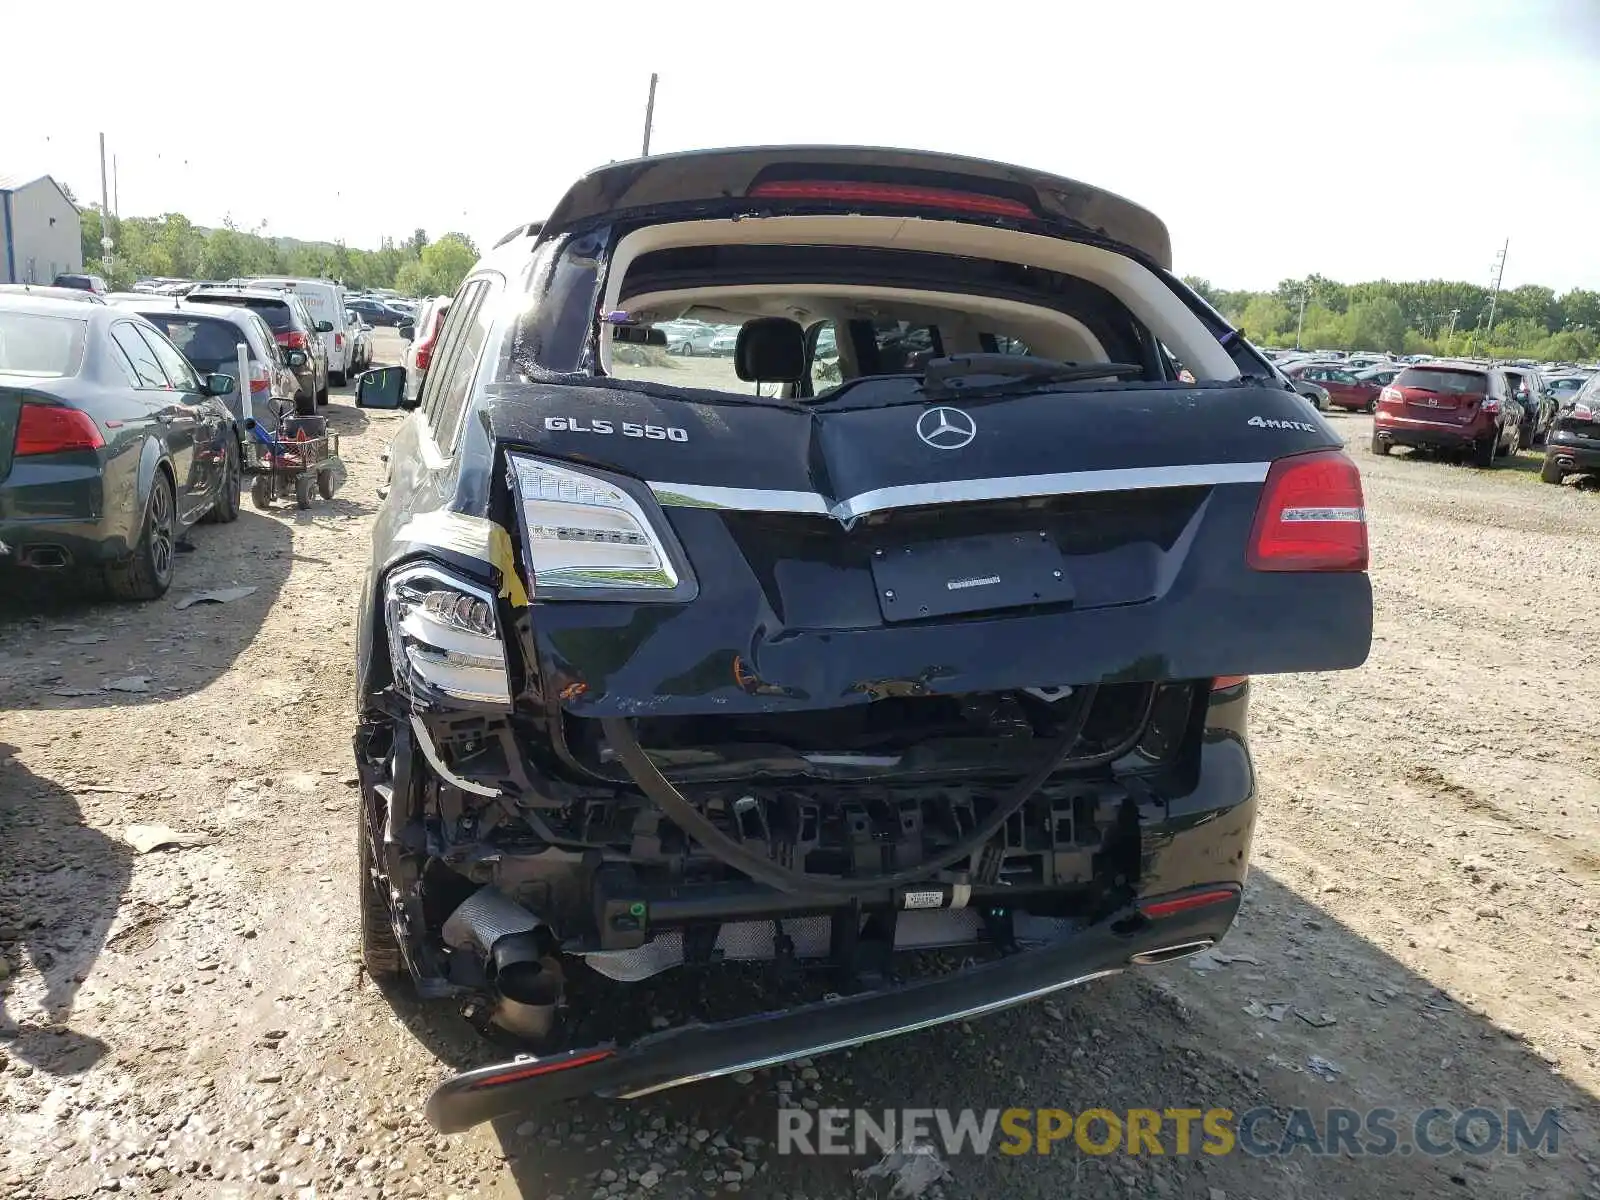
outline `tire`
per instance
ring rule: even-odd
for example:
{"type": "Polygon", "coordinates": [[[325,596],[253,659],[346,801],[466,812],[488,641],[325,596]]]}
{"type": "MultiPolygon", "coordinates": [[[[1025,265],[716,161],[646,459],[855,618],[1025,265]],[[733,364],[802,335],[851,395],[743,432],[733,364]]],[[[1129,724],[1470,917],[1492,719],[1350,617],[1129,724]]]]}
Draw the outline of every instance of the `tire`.
{"type": "Polygon", "coordinates": [[[303,394],[296,392],[294,404],[296,416],[309,416],[315,414],[316,402],[314,394],[303,394]]]}
{"type": "Polygon", "coordinates": [[[1518,447],[1534,445],[1536,436],[1533,424],[1530,420],[1520,425],[1518,431],[1518,447]]]}
{"type": "Polygon", "coordinates": [[[296,476],[295,485],[295,492],[297,507],[302,510],[309,509],[314,483],[313,478],[308,474],[302,473],[296,476]]]}
{"type": "Polygon", "coordinates": [[[1364,411],[1370,414],[1375,413],[1377,405],[1377,398],[1373,398],[1368,401],[1364,407],[1364,411]]]}
{"type": "Polygon", "coordinates": [[[1480,468],[1492,468],[1495,464],[1499,441],[1498,432],[1473,447],[1470,455],[1472,464],[1480,468]]]}
{"type": "Polygon", "coordinates": [[[323,386],[316,392],[316,406],[325,406],[329,401],[329,393],[327,381],[325,380],[323,386]]]}
{"type": "Polygon", "coordinates": [[[1381,438],[1375,433],[1372,437],[1371,442],[1371,453],[1378,456],[1388,456],[1392,448],[1392,444],[1381,438]]]}
{"type": "Polygon", "coordinates": [[[325,500],[331,501],[334,497],[333,472],[327,468],[317,472],[316,483],[318,494],[325,500]]]}
{"type": "Polygon", "coordinates": [[[1561,468],[1553,455],[1547,455],[1541,468],[1540,477],[1544,483],[1559,485],[1563,482],[1565,472],[1561,468]]]}
{"type": "Polygon", "coordinates": [[[271,476],[265,475],[257,475],[252,478],[251,493],[252,502],[257,509],[264,510],[269,509],[273,494],[273,481],[271,476]]]}
{"type": "Polygon", "coordinates": [[[237,444],[230,439],[225,452],[226,460],[217,498],[213,507],[202,519],[206,523],[231,523],[238,520],[241,510],[241,488],[242,474],[237,444]]]}
{"type": "Polygon", "coordinates": [[[172,482],[163,470],[158,469],[147,500],[139,538],[132,555],[126,562],[109,565],[104,570],[104,586],[112,598],[120,600],[154,600],[165,594],[172,581],[178,531],[175,492],[172,482]]]}
{"type": "Polygon", "coordinates": [[[1522,435],[1520,426],[1513,429],[1510,444],[1498,450],[1498,457],[1513,457],[1520,449],[1522,442],[1522,435]]]}
{"type": "Polygon", "coordinates": [[[372,845],[371,820],[368,800],[363,796],[360,801],[361,813],[357,823],[359,876],[360,946],[363,965],[368,975],[376,982],[383,983],[398,980],[404,972],[404,960],[393,929],[388,900],[380,883],[377,862],[372,845]]]}
{"type": "MultiPolygon", "coordinates": [[[[341,371],[334,371],[329,373],[329,382],[331,386],[338,387],[342,387],[346,385],[347,379],[346,373],[341,371]]],[[[325,394],[321,402],[326,402],[325,394]]]]}
{"type": "Polygon", "coordinates": [[[694,356],[695,352],[692,345],[689,341],[685,341],[681,346],[678,352],[679,356],[690,357],[694,356]]]}

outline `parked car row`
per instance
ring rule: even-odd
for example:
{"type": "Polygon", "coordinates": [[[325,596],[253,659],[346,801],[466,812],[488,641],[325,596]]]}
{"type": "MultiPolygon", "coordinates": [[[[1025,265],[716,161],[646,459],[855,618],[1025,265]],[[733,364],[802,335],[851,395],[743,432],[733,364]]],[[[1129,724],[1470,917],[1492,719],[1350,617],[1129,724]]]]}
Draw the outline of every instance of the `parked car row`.
{"type": "MultiPolygon", "coordinates": [[[[19,568],[92,577],[115,599],[148,600],[164,594],[171,582],[177,545],[185,529],[200,521],[232,522],[239,516],[242,451],[237,413],[226,401],[239,386],[233,373],[200,373],[159,324],[122,305],[84,304],[50,296],[0,295],[0,572],[19,568]]],[[[216,331],[201,329],[202,315],[191,321],[172,318],[169,326],[202,353],[216,331]]],[[[237,324],[221,336],[230,343],[250,332],[237,324]]],[[[262,355],[268,343],[255,331],[262,355]]]]}
{"type": "Polygon", "coordinates": [[[197,285],[183,295],[170,287],[115,293],[56,286],[0,285],[0,573],[19,568],[95,580],[114,598],[152,599],[170,584],[175,547],[185,528],[200,520],[233,521],[238,515],[243,470],[249,466],[246,415],[268,431],[293,431],[291,413],[308,418],[340,377],[372,365],[372,327],[355,308],[344,306],[342,289],[321,280],[241,281],[197,285]]]}

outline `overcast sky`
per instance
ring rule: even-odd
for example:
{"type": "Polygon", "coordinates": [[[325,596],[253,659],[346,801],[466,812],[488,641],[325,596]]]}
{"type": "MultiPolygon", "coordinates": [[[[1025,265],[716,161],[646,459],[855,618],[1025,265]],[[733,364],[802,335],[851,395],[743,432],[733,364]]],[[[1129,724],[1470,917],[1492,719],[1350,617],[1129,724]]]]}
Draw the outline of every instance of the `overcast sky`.
{"type": "Polygon", "coordinates": [[[660,72],[653,150],[800,142],[892,145],[953,151],[1047,169],[1117,191],[1155,210],[1171,226],[1177,268],[1231,287],[1263,287],[1313,271],[1339,279],[1447,277],[1486,283],[1502,239],[1511,238],[1505,283],[1600,288],[1600,0],[1320,0],[923,3],[685,4],[405,3],[266,8],[252,2],[80,3],[26,6],[26,20],[10,20],[0,174],[54,173],[85,200],[99,197],[98,132],[117,156],[122,216],[182,211],[199,224],[267,222],[269,232],[374,247],[380,236],[461,229],[484,245],[518,223],[544,216],[567,185],[588,168],[638,154],[649,72],[660,72]]]}

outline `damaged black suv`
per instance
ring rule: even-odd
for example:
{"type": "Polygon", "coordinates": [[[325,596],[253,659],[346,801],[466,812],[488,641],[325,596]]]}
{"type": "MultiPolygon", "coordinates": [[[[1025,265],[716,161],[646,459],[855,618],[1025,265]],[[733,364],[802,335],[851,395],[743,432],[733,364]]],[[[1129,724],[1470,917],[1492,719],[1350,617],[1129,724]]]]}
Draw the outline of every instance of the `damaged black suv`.
{"type": "MultiPolygon", "coordinates": [[[[1361,481],[1338,436],[1223,319],[1171,274],[1167,229],[1143,208],[1073,180],[981,161],[909,151],[790,147],[704,152],[612,164],[575,183],[547,220],[507,235],[457,291],[419,400],[390,447],[390,491],[377,519],[358,642],[363,950],[371,974],[403,976],[525,1052],[442,1083],[427,1113],[445,1131],[581,1092],[628,1097],[990,1011],[1136,965],[1162,962],[1209,946],[1227,932],[1239,905],[1257,802],[1245,722],[1250,674],[1352,668],[1365,661],[1373,622],[1361,481]],[[618,1038],[594,1033],[594,1010],[622,1011],[628,987],[665,971],[723,971],[765,962],[795,1000],[788,1008],[618,1038]],[[670,354],[669,332],[716,329],[732,353],[670,354]]],[[[363,375],[359,404],[403,407],[403,367],[363,375]]]]}

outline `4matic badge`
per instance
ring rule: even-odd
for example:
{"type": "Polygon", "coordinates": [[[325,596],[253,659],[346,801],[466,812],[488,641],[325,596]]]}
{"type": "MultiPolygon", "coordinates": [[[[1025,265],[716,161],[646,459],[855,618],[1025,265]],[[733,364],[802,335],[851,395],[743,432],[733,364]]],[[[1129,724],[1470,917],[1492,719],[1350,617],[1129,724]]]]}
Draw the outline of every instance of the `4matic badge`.
{"type": "Polygon", "coordinates": [[[1248,426],[1260,428],[1291,429],[1312,433],[1320,432],[1317,426],[1304,422],[1267,418],[1257,415],[1250,418],[1245,422],[1248,426]]]}

